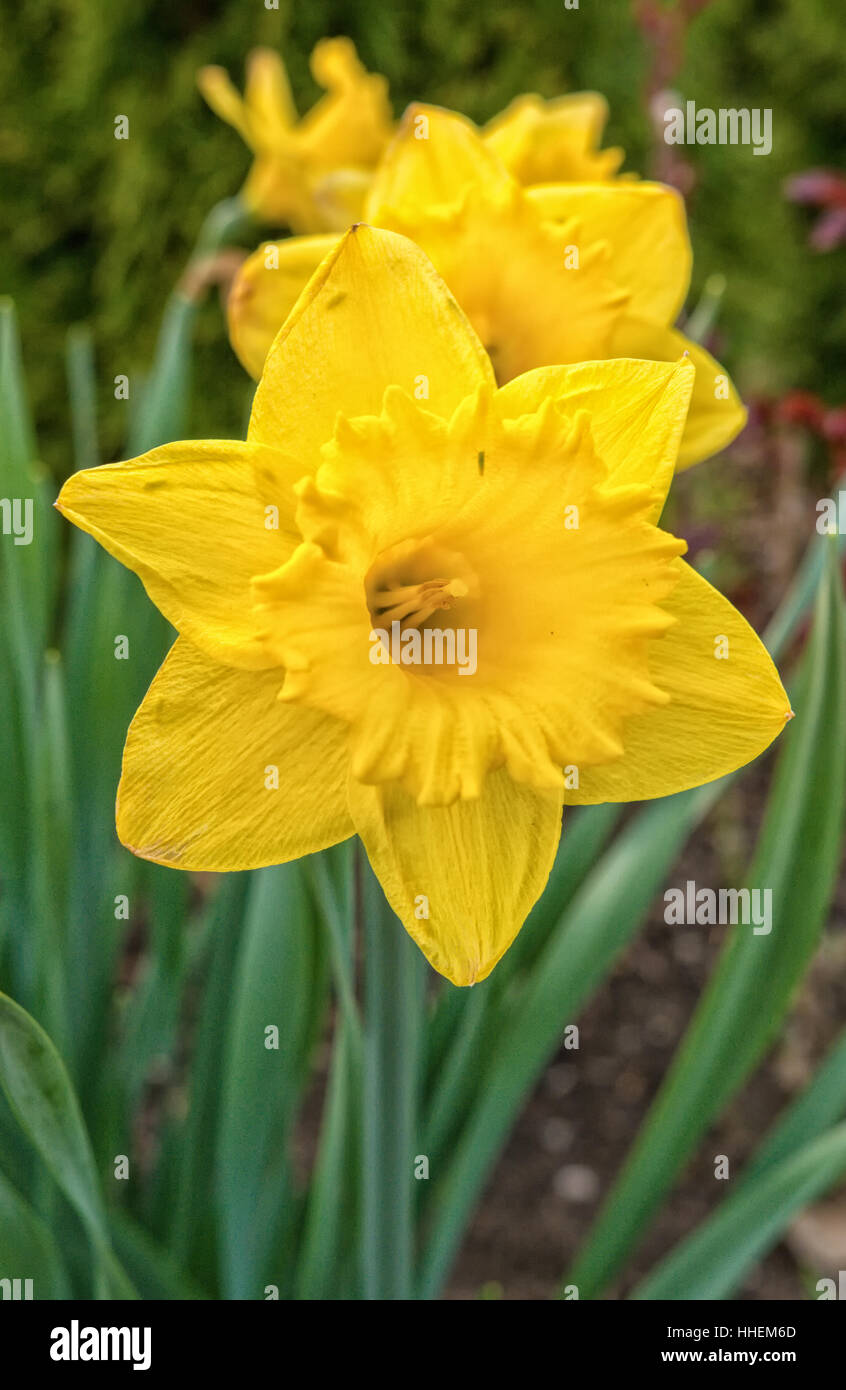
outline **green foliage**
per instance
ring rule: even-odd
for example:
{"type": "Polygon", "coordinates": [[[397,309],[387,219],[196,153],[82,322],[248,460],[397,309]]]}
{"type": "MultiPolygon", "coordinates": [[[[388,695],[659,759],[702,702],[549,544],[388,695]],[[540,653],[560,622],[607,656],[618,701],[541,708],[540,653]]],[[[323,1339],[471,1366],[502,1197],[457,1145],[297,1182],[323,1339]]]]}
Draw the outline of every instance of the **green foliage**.
{"type": "Polygon", "coordinates": [[[775,907],[770,933],[762,936],[738,927],[728,943],[625,1167],[570,1278],[590,1298],[608,1282],[655,1211],[685,1158],[772,1041],[820,938],[841,863],[846,779],[846,647],[837,542],[828,543],[829,561],[819,590],[814,631],[800,675],[797,702],[803,716],[782,740],[782,751],[757,852],[749,872],[749,885],[769,887],[775,907]]]}

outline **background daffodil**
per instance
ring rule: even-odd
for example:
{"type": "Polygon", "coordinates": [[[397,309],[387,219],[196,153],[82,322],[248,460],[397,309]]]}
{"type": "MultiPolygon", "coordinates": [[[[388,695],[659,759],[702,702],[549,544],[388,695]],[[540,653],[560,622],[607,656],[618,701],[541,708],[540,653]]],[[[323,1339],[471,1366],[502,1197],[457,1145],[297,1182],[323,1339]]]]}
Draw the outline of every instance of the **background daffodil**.
{"type": "Polygon", "coordinates": [[[173,443],[132,461],[80,472],[67,482],[56,505],[136,573],[179,636],[128,731],[117,808],[119,838],[140,856],[185,869],[234,870],[290,860],[358,832],[394,910],[436,969],[459,985],[483,979],[507,949],[546,882],[558,842],[563,803],[659,797],[720,776],[754,757],[780,732],[791,710],[767,651],[738,612],[680,558],[685,544],[657,528],[657,519],[672,475],[692,386],[692,366],[623,360],[546,368],[497,387],[489,358],[452,296],[418,247],[396,234],[359,225],[329,254],[277,338],[256,394],[246,442],[173,443]],[[395,617],[406,632],[450,625],[478,631],[478,672],[466,681],[452,668],[372,664],[369,632],[395,617]],[[716,639],[726,642],[730,659],[715,658],[716,639]]]}
{"type": "Polygon", "coordinates": [[[482,135],[513,176],[525,186],[569,181],[588,182],[612,179],[617,173],[625,155],[618,147],[600,151],[598,147],[608,115],[607,101],[597,92],[578,92],[547,100],[533,94],[525,94],[516,98],[483,128],[482,135]]]}
{"type": "MultiPolygon", "coordinates": [[[[524,189],[470,121],[437,107],[410,107],[378,169],[366,202],[366,221],[409,235],[428,254],[468,316],[490,355],[499,384],[539,366],[621,357],[674,361],[686,350],[697,370],[690,411],[679,451],[678,466],[684,468],[718,451],[733,439],[745,422],[745,411],[727,375],[708,353],[672,327],[688,289],[691,259],[683,201],[673,189],[649,182],[617,180],[593,183],[553,183],[524,189]]],[[[327,252],[325,236],[262,247],[238,270],[228,305],[231,343],[247,370],[258,377],[268,350],[308,274],[327,252]]]]}
{"type": "Polygon", "coordinates": [[[254,50],[248,60],[244,98],[238,94],[224,68],[207,66],[198,73],[198,85],[211,108],[239,132],[256,157],[243,191],[244,202],[259,220],[286,224],[299,233],[343,229],[360,214],[372,172],[392,133],[392,117],[385,78],[365,71],[349,38],[335,38],[319,41],[310,58],[314,78],[327,92],[307,115],[298,120],[284,65],[277,52],[264,48],[254,50]]]}

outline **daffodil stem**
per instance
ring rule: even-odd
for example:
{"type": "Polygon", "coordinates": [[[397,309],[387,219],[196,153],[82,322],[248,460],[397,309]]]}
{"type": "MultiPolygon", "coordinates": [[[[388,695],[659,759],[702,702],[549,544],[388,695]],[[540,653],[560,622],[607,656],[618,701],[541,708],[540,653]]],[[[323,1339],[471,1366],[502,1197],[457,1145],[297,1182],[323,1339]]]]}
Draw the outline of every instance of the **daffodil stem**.
{"type": "Polygon", "coordinates": [[[233,235],[246,230],[251,224],[250,213],[238,196],[222,200],[211,208],[203,222],[190,258],[190,262],[195,262],[205,256],[216,253],[233,235]]]}
{"type": "Polygon", "coordinates": [[[362,1207],[362,1281],[366,1300],[409,1300],[413,1295],[415,1250],[414,1224],[417,1147],[418,1083],[424,1002],[424,969],[421,955],[390,909],[361,848],[357,847],[357,911],[364,944],[365,1024],[364,1033],[362,1207]]]}

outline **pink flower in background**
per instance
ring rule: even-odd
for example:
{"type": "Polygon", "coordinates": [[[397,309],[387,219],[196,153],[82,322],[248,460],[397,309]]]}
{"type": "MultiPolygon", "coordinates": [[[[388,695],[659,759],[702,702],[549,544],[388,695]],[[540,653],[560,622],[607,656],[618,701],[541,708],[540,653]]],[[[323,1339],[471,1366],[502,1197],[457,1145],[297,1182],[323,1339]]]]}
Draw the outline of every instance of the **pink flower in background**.
{"type": "Polygon", "coordinates": [[[809,245],[816,251],[823,252],[835,249],[846,241],[846,177],[834,172],[820,169],[806,171],[794,176],[787,181],[785,191],[787,198],[795,203],[817,207],[823,211],[813,228],[809,238],[809,245]]]}

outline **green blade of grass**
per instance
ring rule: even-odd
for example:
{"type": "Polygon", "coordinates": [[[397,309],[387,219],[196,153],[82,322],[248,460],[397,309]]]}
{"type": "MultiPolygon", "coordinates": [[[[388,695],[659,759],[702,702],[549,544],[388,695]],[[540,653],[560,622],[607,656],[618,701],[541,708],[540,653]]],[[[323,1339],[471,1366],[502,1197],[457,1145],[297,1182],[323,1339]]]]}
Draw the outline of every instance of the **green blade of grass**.
{"type": "Polygon", "coordinates": [[[70,1033],[67,1002],[68,874],[70,865],[73,806],[68,772],[70,764],[66,723],[64,679],[59,653],[51,649],[46,655],[43,674],[41,716],[32,787],[32,835],[29,851],[37,871],[32,873],[28,905],[34,966],[30,997],[56,1046],[66,1050],[70,1033]]]}
{"type": "Polygon", "coordinates": [[[636,1300],[717,1300],[729,1297],[753,1265],[772,1247],[794,1216],[808,1204],[822,1195],[846,1173],[846,1124],[841,1124],[770,1167],[721,1203],[716,1212],[666,1258],[655,1271],[634,1290],[631,1297],[636,1300]]]}
{"type": "Polygon", "coordinates": [[[578,1286],[582,1298],[595,1296],[617,1272],[702,1133],[756,1063],[775,1034],[818,941],[840,863],[844,818],[844,785],[846,781],[846,632],[836,547],[833,543],[818,595],[814,625],[799,684],[798,717],[787,732],[748,883],[772,889],[773,931],[756,936],[748,927],[735,929],[623,1170],[566,1282],[578,1286]]]}
{"type": "Polygon", "coordinates": [[[414,1273],[415,1158],[418,1153],[418,1114],[424,972],[422,956],[389,907],[364,853],[360,848],[361,898],[363,908],[365,976],[365,1018],[362,1138],[362,1277],[364,1297],[373,1300],[396,1300],[412,1298],[414,1273]]]}
{"type": "Polygon", "coordinates": [[[195,1039],[190,1080],[190,1104],[176,1159],[177,1166],[170,1245],[180,1265],[192,1270],[205,1284],[214,1287],[216,1261],[213,1180],[217,1151],[216,1142],[220,1124],[220,1087],[232,999],[232,986],[239,950],[242,924],[250,878],[245,874],[223,876],[217,887],[210,936],[210,957],[195,1039]]]}
{"type": "Polygon", "coordinates": [[[362,1057],[360,1043],[351,1029],[348,1017],[339,1018],[332,1051],[319,1148],[310,1183],[303,1230],[298,1252],[295,1291],[296,1298],[306,1300],[322,1300],[345,1297],[341,1274],[349,1268],[360,1229],[360,1210],[357,1190],[361,1180],[360,1146],[361,1142],[360,1123],[362,1075],[362,1057]]]}
{"type": "MultiPolygon", "coordinates": [[[[748,1199],[751,1210],[761,1180],[801,1152],[813,1141],[821,1138],[836,1124],[846,1119],[846,1032],[843,1032],[808,1086],[787,1109],[746,1166],[731,1197],[734,1203],[742,1196],[748,1199]]],[[[719,1218],[721,1209],[701,1225],[690,1238],[677,1245],[637,1288],[631,1296],[635,1298],[656,1298],[677,1296],[662,1290],[673,1289],[688,1266],[688,1253],[699,1251],[701,1255],[694,1259],[691,1268],[705,1273],[705,1262],[709,1267],[709,1279],[722,1280],[721,1254],[725,1255],[729,1265],[734,1270],[734,1242],[729,1242],[721,1252],[721,1240],[713,1241],[706,1233],[719,1218]]],[[[726,1297],[737,1281],[733,1278],[719,1284],[726,1292],[694,1296],[726,1297]]],[[[744,1265],[738,1277],[742,1276],[748,1266],[744,1265]]]]}
{"type": "Polygon", "coordinates": [[[114,1247],[140,1297],[145,1300],[192,1301],[205,1299],[209,1296],[184,1274],[170,1251],[157,1244],[145,1229],[124,1213],[116,1211],[110,1214],[110,1225],[114,1247]]]}
{"type": "Polygon", "coordinates": [[[261,1298],[267,1281],[283,1289],[291,1272],[278,1263],[278,1252],[297,1216],[290,1171],[289,1137],[307,1075],[317,1013],[322,1013],[325,1000],[315,992],[315,971],[325,986],[325,957],[320,955],[312,902],[306,888],[302,866],[296,863],[254,873],[236,971],[223,1068],[216,1189],[222,1292],[229,1299],[261,1298]],[[278,1028],[278,1046],[272,1046],[275,1037],[266,1030],[278,1028]]]}
{"type": "Polygon", "coordinates": [[[65,1299],[70,1296],[67,1277],[59,1250],[49,1229],[29,1204],[0,1172],[0,1267],[3,1277],[33,1280],[33,1299],[65,1299]]]}
{"type": "Polygon", "coordinates": [[[30,1015],[6,995],[0,993],[0,1082],[12,1111],[56,1183],[81,1218],[99,1262],[102,1287],[121,1297],[135,1296],[131,1285],[112,1252],[96,1167],[80,1108],[66,1069],[50,1038],[30,1015]]]}
{"type": "Polygon", "coordinates": [[[57,528],[52,506],[52,486],[42,464],[37,460],[37,448],[27,400],[16,314],[11,300],[0,301],[0,497],[32,504],[32,534],[30,539],[4,537],[0,552],[0,572],[6,593],[4,619],[9,624],[15,623],[20,657],[29,663],[31,681],[49,638],[57,574],[57,528]],[[14,603],[17,611],[10,611],[9,604],[14,603]]]}
{"type": "Polygon", "coordinates": [[[190,389],[192,341],[198,306],[196,301],[175,290],[167,303],[160,328],[152,369],[143,386],[140,405],[134,413],[129,435],[128,452],[130,457],[140,455],[157,446],[185,437],[190,389]]]}
{"type": "Polygon", "coordinates": [[[821,1135],[829,1127],[846,1117],[846,1031],[844,1031],[819,1068],[812,1080],[791,1105],[754,1155],[743,1174],[744,1183],[756,1178],[770,1167],[791,1155],[811,1139],[821,1135]]]}
{"type": "Polygon", "coordinates": [[[315,898],[330,937],[330,952],[338,1009],[317,1155],[311,1177],[297,1259],[295,1295],[298,1299],[320,1300],[351,1295],[346,1279],[354,1264],[353,1257],[360,1231],[361,1133],[363,1038],[360,1013],[355,997],[355,934],[352,926],[355,897],[355,845],[347,842],[306,860],[315,898]]]}

